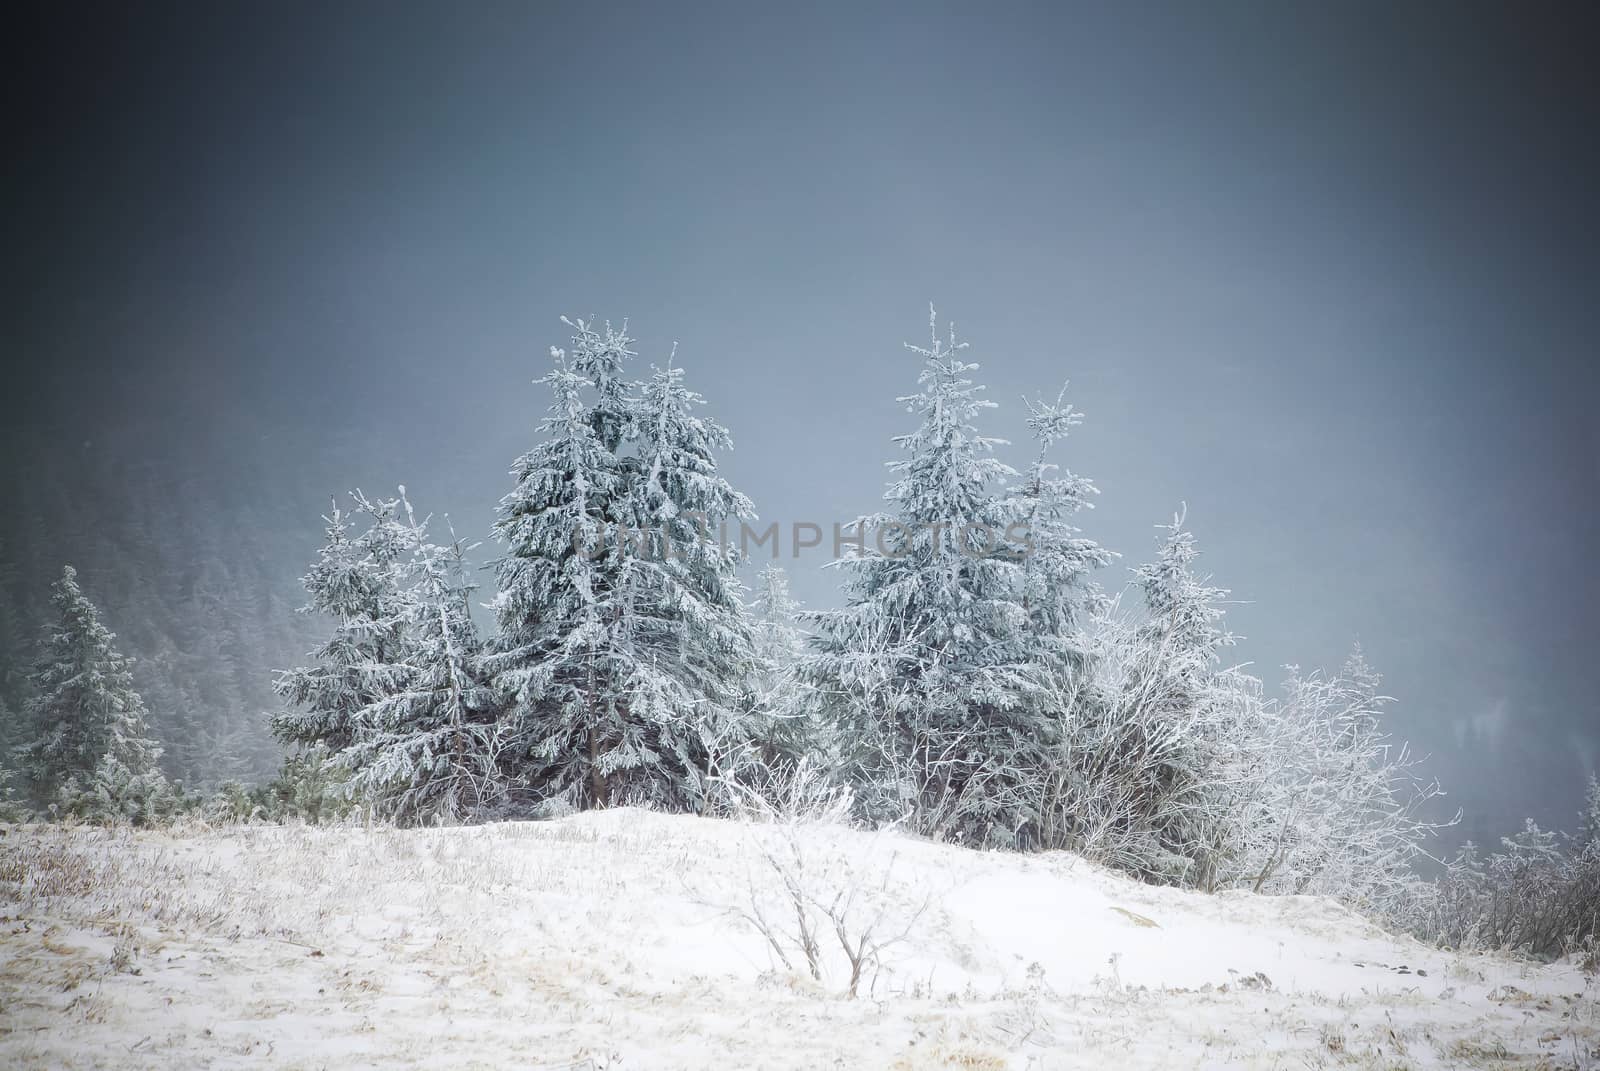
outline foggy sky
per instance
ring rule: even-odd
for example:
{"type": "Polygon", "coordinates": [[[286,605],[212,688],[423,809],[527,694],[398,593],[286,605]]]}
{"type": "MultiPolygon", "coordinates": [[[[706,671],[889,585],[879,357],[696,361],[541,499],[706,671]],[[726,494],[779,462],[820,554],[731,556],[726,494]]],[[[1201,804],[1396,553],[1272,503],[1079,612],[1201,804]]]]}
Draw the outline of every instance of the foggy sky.
{"type": "MultiPolygon", "coordinates": [[[[833,522],[876,508],[919,365],[900,343],[925,340],[928,301],[956,322],[1000,407],[984,430],[1019,441],[1006,460],[1026,463],[1020,396],[1060,387],[1088,415],[1061,457],[1103,489],[1086,531],[1124,556],[1103,578],[1113,589],[1154,549],[1154,526],[1186,501],[1207,570],[1234,594],[1240,657],[1273,682],[1282,664],[1335,665],[1357,637],[1399,701],[1394,727],[1429,753],[1452,798],[1498,833],[1525,814],[1566,827],[1600,755],[1600,709],[1592,682],[1600,527],[1595,352],[1600,337],[1596,37],[1575,6],[1189,4],[996,6],[474,5],[79,7],[14,23],[5,270],[8,419],[86,455],[109,428],[223,462],[304,445],[343,451],[340,487],[283,468],[304,509],[273,522],[303,529],[309,559],[329,492],[406,484],[419,506],[484,539],[511,459],[534,443],[549,345],[567,342],[560,315],[628,318],[646,370],[671,348],[737,443],[725,469],[767,520],[833,522]]],[[[814,606],[837,598],[817,552],[789,565],[798,595],[814,606]]]]}

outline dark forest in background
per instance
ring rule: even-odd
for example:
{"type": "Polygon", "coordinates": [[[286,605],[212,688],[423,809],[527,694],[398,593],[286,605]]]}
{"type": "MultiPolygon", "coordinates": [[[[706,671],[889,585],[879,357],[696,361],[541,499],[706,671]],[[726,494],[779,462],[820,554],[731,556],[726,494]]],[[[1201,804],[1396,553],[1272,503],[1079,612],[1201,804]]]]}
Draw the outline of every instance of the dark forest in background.
{"type": "MultiPolygon", "coordinates": [[[[275,672],[302,660],[315,634],[314,624],[294,610],[304,601],[299,583],[317,518],[302,516],[305,497],[273,474],[293,465],[295,442],[276,443],[271,451],[249,449],[220,458],[161,445],[162,429],[130,425],[97,428],[73,445],[60,430],[54,436],[12,426],[4,433],[0,491],[12,505],[0,527],[0,657],[6,706],[14,712],[19,706],[22,673],[32,661],[39,623],[49,618],[49,585],[70,562],[135,664],[136,685],[146,701],[167,774],[191,786],[231,779],[260,782],[275,774],[283,753],[269,731],[268,714],[280,704],[270,688],[275,672]]],[[[15,718],[5,719],[7,736],[15,732],[15,718]]]]}

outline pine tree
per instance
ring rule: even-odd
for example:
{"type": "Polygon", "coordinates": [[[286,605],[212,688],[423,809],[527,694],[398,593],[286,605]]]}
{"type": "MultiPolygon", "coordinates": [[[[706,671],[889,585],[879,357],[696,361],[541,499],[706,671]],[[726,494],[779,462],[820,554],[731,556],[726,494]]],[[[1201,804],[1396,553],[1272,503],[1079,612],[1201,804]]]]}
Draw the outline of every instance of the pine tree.
{"type": "Polygon", "coordinates": [[[358,514],[368,518],[367,530],[352,538],[353,523],[334,503],[326,528],[327,540],[311,570],[301,581],[311,599],[300,612],[333,618],[334,633],[313,652],[316,664],[284,671],[273,684],[275,689],[291,706],[273,717],[273,731],[282,741],[302,746],[320,743],[336,754],[354,742],[355,716],[393,687],[393,667],[405,650],[404,590],[412,552],[421,541],[421,531],[404,499],[404,487],[398,499],[371,501],[358,490],[352,494],[358,514]]]}
{"type": "Polygon", "coordinates": [[[1237,733],[1229,718],[1240,709],[1233,701],[1232,682],[1220,673],[1221,653],[1237,641],[1221,624],[1226,612],[1219,605],[1229,593],[1193,572],[1199,552],[1181,511],[1167,527],[1157,559],[1135,570],[1148,616],[1135,635],[1134,670],[1126,700],[1138,705],[1162,744],[1150,769],[1148,811],[1160,848],[1166,853],[1149,876],[1180,880],[1192,886],[1214,888],[1226,855],[1234,849],[1236,808],[1225,790],[1234,782],[1228,767],[1241,758],[1236,744],[1250,735],[1237,733]]]}
{"type": "Polygon", "coordinates": [[[381,814],[408,822],[430,820],[455,821],[501,802],[504,794],[499,769],[492,697],[478,670],[480,643],[471,615],[471,593],[477,589],[467,578],[464,546],[458,540],[445,547],[426,543],[416,551],[416,580],[405,592],[403,615],[407,642],[403,659],[393,667],[393,681],[379,698],[356,714],[356,741],[340,755],[341,764],[353,772],[348,785],[353,796],[366,800],[381,814]]]}
{"type": "Polygon", "coordinates": [[[537,382],[550,386],[555,401],[539,428],[545,439],[513,464],[516,487],[501,500],[495,533],[507,552],[493,563],[500,586],[491,604],[500,628],[484,661],[496,692],[509,706],[508,721],[518,749],[537,769],[520,771],[550,795],[567,793],[577,805],[606,803],[605,775],[599,767],[602,739],[615,734],[615,724],[604,724],[609,684],[605,663],[610,629],[620,617],[620,563],[614,535],[619,519],[628,519],[628,496],[634,466],[617,452],[633,425],[632,406],[616,396],[617,366],[630,352],[631,339],[607,326],[603,336],[580,321],[573,341],[574,357],[552,346],[556,368],[537,382]],[[598,412],[583,399],[592,379],[578,368],[588,368],[612,395],[609,408],[598,412]]]}
{"type": "Polygon", "coordinates": [[[1103,596],[1092,580],[1094,571],[1109,564],[1115,556],[1084,535],[1073,522],[1079,512],[1093,508],[1092,496],[1099,494],[1091,480],[1062,469],[1049,460],[1051,449],[1082,421],[1081,415],[1067,402],[1064,387],[1054,402],[1028,401],[1027,425],[1037,445],[1036,457],[1012,509],[1026,534],[1022,572],[1022,598],[1030,630],[1041,649],[1037,658],[1048,662],[1060,659],[1069,670],[1081,670],[1089,644],[1083,633],[1087,619],[1104,605],[1103,596]]]}
{"type": "Polygon", "coordinates": [[[635,522],[645,539],[643,553],[630,555],[623,566],[629,602],[620,629],[633,717],[644,730],[618,754],[620,762],[658,782],[662,774],[681,785],[686,805],[698,809],[705,793],[701,772],[733,773],[749,742],[749,726],[742,720],[756,667],[752,633],[738,577],[739,555],[722,537],[727,521],[754,519],[753,504],[717,473],[716,452],[733,447],[725,427],[695,414],[705,398],[683,386],[684,372],[670,361],[641,386],[638,449],[642,479],[634,494],[635,522]],[[650,773],[649,765],[670,753],[674,758],[661,773],[650,773]]]}
{"type": "Polygon", "coordinates": [[[815,756],[831,749],[807,716],[807,705],[798,694],[802,687],[797,671],[807,654],[805,633],[799,626],[800,605],[791,595],[786,570],[772,561],[759,571],[750,611],[756,667],[752,685],[750,732],[763,762],[770,767],[791,765],[808,755],[815,756]]]}
{"type": "MultiPolygon", "coordinates": [[[[1260,812],[1262,702],[1257,681],[1220,664],[1221,654],[1234,640],[1222,625],[1224,592],[1193,572],[1198,550],[1180,515],[1166,530],[1157,560],[1134,570],[1144,604],[1142,617],[1123,614],[1117,600],[1103,605],[1095,598],[1074,605],[1076,612],[1092,611],[1086,649],[1069,646],[1066,659],[1045,655],[1045,705],[1053,719],[1032,760],[1033,782],[1025,788],[1038,800],[1038,845],[1077,851],[1152,880],[1215,888],[1241,850],[1243,831],[1260,812]]],[[[1082,572],[1067,558],[1066,576],[1082,572]]]]}
{"type": "Polygon", "coordinates": [[[1041,729],[1028,703],[1030,650],[1020,598],[1020,563],[1003,543],[1013,510],[995,491],[1014,471],[991,455],[1001,440],[984,437],[973,426],[979,412],[993,406],[969,377],[978,367],[959,358],[967,344],[940,337],[930,308],[931,345],[907,347],[924,359],[919,393],[899,399],[923,419],[917,431],[893,440],[907,455],[890,466],[898,477],[885,494],[890,510],[856,523],[874,544],[866,553],[835,563],[848,572],[846,608],[809,615],[818,627],[816,654],[806,673],[856,752],[845,757],[870,816],[887,819],[909,811],[916,827],[986,842],[1013,842],[1026,817],[1005,811],[1003,786],[1027,774],[1014,765],[1017,755],[1041,729]]]}
{"type": "Polygon", "coordinates": [[[41,805],[53,803],[63,791],[87,787],[102,767],[113,773],[141,779],[155,775],[160,749],[147,735],[147,716],[143,701],[133,687],[132,662],[115,647],[115,636],[102,625],[97,610],[78,585],[76,570],[68,564],[53,587],[51,600],[59,619],[46,629],[30,681],[33,694],[24,712],[32,736],[20,752],[21,766],[32,798],[41,805]]]}
{"type": "Polygon", "coordinates": [[[542,379],[555,395],[541,443],[514,464],[517,487],[502,500],[496,534],[508,552],[494,564],[501,584],[493,605],[501,628],[485,661],[541,795],[584,807],[637,801],[680,810],[702,807],[715,749],[730,745],[729,720],[751,662],[733,555],[713,534],[729,516],[749,515],[748,502],[716,474],[715,452],[730,445],[725,429],[692,413],[702,400],[683,386],[681,369],[666,368],[641,389],[626,390],[621,368],[634,355],[626,333],[576,320],[572,354],[553,349],[558,368],[542,379]]]}
{"type": "Polygon", "coordinates": [[[750,608],[753,625],[756,649],[761,671],[760,689],[765,693],[778,689],[781,675],[793,667],[806,650],[805,633],[799,624],[802,605],[791,594],[788,573],[774,562],[766,565],[758,572],[750,608]]]}
{"type": "Polygon", "coordinates": [[[1014,764],[1024,772],[1012,788],[1019,798],[1011,807],[1031,820],[1017,831],[1022,846],[1083,848],[1089,839],[1083,830],[1108,820],[1106,812],[1083,806],[1083,795],[1107,770],[1090,759],[1087,770],[1076,768],[1104,745],[1109,707],[1096,662],[1106,644],[1103,616],[1112,605],[1092,578],[1095,572],[1116,557],[1085,536],[1074,522],[1077,514],[1090,507],[1097,490],[1088,479],[1062,469],[1050,460],[1052,450],[1082,418],[1065,399],[1065,386],[1053,402],[1024,400],[1028,410],[1027,426],[1037,446],[1033,464],[1010,506],[1021,533],[1020,599],[1027,624],[1030,672],[1039,690],[1028,699],[1038,707],[1044,727],[1029,740],[1014,764]]]}

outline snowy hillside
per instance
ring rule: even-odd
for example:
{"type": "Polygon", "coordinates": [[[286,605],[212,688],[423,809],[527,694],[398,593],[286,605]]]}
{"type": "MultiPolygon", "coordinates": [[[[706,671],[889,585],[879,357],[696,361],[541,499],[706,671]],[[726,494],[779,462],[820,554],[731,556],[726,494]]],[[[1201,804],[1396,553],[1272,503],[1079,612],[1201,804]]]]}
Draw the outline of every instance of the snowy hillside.
{"type": "Polygon", "coordinates": [[[791,829],[615,809],[557,821],[429,830],[251,827],[181,834],[10,827],[0,842],[0,1065],[8,1068],[144,1067],[873,1068],[1590,1066],[1600,1050],[1597,986],[1574,967],[1445,954],[1387,934],[1328,900],[1199,894],[1142,886],[1063,854],[999,855],[817,825],[791,829]],[[822,980],[812,980],[790,891],[800,893],[822,980]],[[852,998],[847,943],[861,966],[852,998]]]}

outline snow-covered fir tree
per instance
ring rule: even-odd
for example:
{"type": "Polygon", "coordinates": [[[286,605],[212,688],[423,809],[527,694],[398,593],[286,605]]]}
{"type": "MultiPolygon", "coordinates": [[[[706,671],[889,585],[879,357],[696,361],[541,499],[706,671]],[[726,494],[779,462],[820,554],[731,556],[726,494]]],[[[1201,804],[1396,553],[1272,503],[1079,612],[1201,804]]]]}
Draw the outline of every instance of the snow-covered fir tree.
{"type": "Polygon", "coordinates": [[[379,697],[354,715],[354,742],[339,755],[339,763],[350,772],[348,791],[380,814],[402,821],[455,821],[501,803],[504,791],[498,760],[498,735],[491,693],[479,676],[480,640],[471,616],[470,596],[477,588],[468,577],[464,546],[456,540],[447,546],[424,544],[415,551],[414,582],[404,591],[401,610],[405,639],[403,656],[394,664],[379,697]]]}
{"type": "Polygon", "coordinates": [[[1208,686],[1210,674],[1222,651],[1237,641],[1222,625],[1226,612],[1220,604],[1230,592],[1211,585],[1208,578],[1198,576],[1193,569],[1199,555],[1193,534],[1185,528],[1186,511],[1180,511],[1169,525],[1161,526],[1165,534],[1156,560],[1136,568],[1135,572],[1149,616],[1140,633],[1163,651],[1168,685],[1175,690],[1174,701],[1191,708],[1208,686]]]}
{"type": "Polygon", "coordinates": [[[797,671],[807,653],[806,634],[799,624],[800,604],[791,596],[787,572],[775,562],[768,562],[757,575],[750,607],[756,664],[751,701],[751,736],[761,759],[768,767],[787,766],[808,755],[816,757],[829,750],[828,742],[818,738],[815,725],[806,717],[807,704],[798,695],[804,686],[797,671]]]}
{"type": "Polygon", "coordinates": [[[50,805],[66,795],[87,790],[96,780],[161,781],[156,765],[161,749],[148,736],[146,705],[133,686],[132,662],[117,649],[114,635],[101,622],[97,610],[79,586],[76,570],[68,564],[52,588],[51,600],[57,618],[46,627],[30,680],[32,695],[23,712],[29,736],[18,756],[29,795],[38,805],[50,805]]]}
{"type": "Polygon", "coordinates": [[[628,336],[626,320],[618,330],[608,322],[601,327],[592,321],[576,320],[563,317],[562,322],[574,330],[570,355],[570,370],[592,389],[594,400],[587,407],[587,418],[597,440],[604,449],[616,455],[635,434],[637,413],[636,384],[627,377],[628,364],[638,355],[632,348],[635,340],[628,336]]]}
{"type": "Polygon", "coordinates": [[[1030,674],[1039,689],[1029,700],[1039,706],[1043,724],[1013,764],[1026,773],[1008,787],[1017,798],[1009,806],[1014,813],[1031,816],[1029,824],[1019,830],[1019,846],[1084,848],[1083,831],[1109,818],[1105,798],[1090,806],[1082,793],[1108,768],[1103,764],[1077,765],[1104,746],[1109,702],[1097,658],[1107,643],[1103,617],[1113,605],[1092,577],[1116,556],[1085,535],[1075,522],[1079,513],[1093,507],[1092,497],[1098,493],[1091,481],[1052,462],[1052,451],[1083,418],[1065,399],[1065,386],[1053,400],[1026,400],[1028,429],[1036,447],[1033,461],[1009,506],[1021,531],[1019,596],[1027,624],[1030,674]]]}
{"type": "Polygon", "coordinates": [[[759,697],[774,698],[791,687],[794,669],[807,653],[806,634],[800,623],[801,606],[791,593],[788,572],[775,562],[769,562],[758,571],[750,602],[750,611],[758,669],[755,684],[759,697]]]}
{"type": "Polygon", "coordinates": [[[1086,672],[1061,672],[1062,658],[1046,658],[1044,707],[1052,713],[1050,730],[1041,736],[1034,761],[1035,778],[1024,789],[1037,801],[1039,846],[1066,848],[1156,881],[1215,886],[1223,859],[1236,850],[1239,770],[1258,767],[1247,726],[1260,712],[1257,682],[1219,664],[1221,652],[1233,641],[1222,625],[1224,593],[1193,573],[1197,550],[1180,517],[1167,527],[1157,560],[1134,571],[1144,604],[1142,616],[1124,613],[1119,599],[1095,607],[1083,657],[1075,650],[1064,664],[1082,666],[1086,672]]]}
{"type": "Polygon", "coordinates": [[[602,724],[609,684],[603,662],[609,627],[620,617],[619,567],[610,538],[620,517],[626,517],[633,466],[616,453],[632,426],[632,409],[613,403],[604,414],[591,407],[583,394],[593,381],[577,367],[598,368],[602,383],[613,385],[622,355],[632,355],[626,335],[607,326],[604,336],[582,324],[573,338],[574,357],[552,347],[557,367],[538,382],[549,386],[555,399],[539,428],[545,439],[513,463],[516,486],[501,501],[495,531],[506,552],[493,563],[500,586],[491,604],[500,627],[484,663],[497,693],[508,705],[508,723],[515,742],[511,755],[534,765],[517,774],[591,802],[604,801],[606,784],[598,765],[602,740],[615,726],[602,724]]]}
{"type": "Polygon", "coordinates": [[[1013,506],[1026,534],[1022,571],[1022,601],[1034,639],[1040,643],[1040,659],[1062,658],[1068,670],[1081,669],[1090,644],[1083,632],[1090,615],[1103,608],[1103,596],[1092,580],[1095,571],[1109,564],[1115,556],[1088,537],[1074,523],[1077,514],[1093,507],[1092,497],[1099,493],[1091,481],[1051,462],[1050,452],[1082,420],[1081,414],[1065,401],[1065,386],[1054,401],[1028,401],[1027,426],[1037,446],[1035,458],[1013,506]]]}
{"type": "Polygon", "coordinates": [[[703,769],[731,775],[749,743],[749,729],[740,714],[747,709],[756,662],[751,624],[742,599],[738,553],[724,537],[727,522],[754,519],[753,504],[717,473],[716,454],[733,446],[727,429],[697,414],[705,398],[684,386],[684,372],[669,361],[641,386],[638,451],[643,482],[635,491],[636,523],[645,535],[645,552],[628,558],[624,567],[631,612],[623,619],[624,650],[630,650],[634,717],[652,729],[638,739],[641,760],[668,740],[688,776],[686,785],[695,800],[705,791],[697,775],[703,769]]]}
{"type": "Polygon", "coordinates": [[[1016,762],[1042,728],[1029,698],[1031,645],[1019,596],[1021,561],[1002,543],[1015,514],[998,490],[1014,472],[993,455],[1001,441],[980,434],[974,424],[980,412],[993,406],[970,377],[978,366],[960,359],[967,344],[940,336],[930,308],[930,346],[907,346],[924,360],[917,393],[899,400],[922,419],[916,431],[893,440],[906,456],[890,464],[897,477],[884,496],[891,508],[856,522],[868,542],[865,552],[834,563],[847,573],[845,608],[807,615],[817,628],[815,656],[807,662],[806,675],[850,750],[842,757],[870,818],[909,817],[915,828],[984,843],[1011,843],[1031,817],[1006,808],[1007,787],[1028,774],[1016,762]]]}
{"type": "Polygon", "coordinates": [[[627,389],[623,369],[634,354],[625,332],[573,320],[572,350],[552,350],[558,367],[543,379],[554,395],[542,442],[514,463],[515,489],[502,500],[495,533],[507,551],[495,564],[500,586],[493,603],[500,629],[484,662],[507,709],[515,746],[539,795],[581,807],[637,802],[674,809],[699,809],[719,753],[737,754],[743,743],[738,714],[753,660],[732,554],[718,534],[725,519],[750,515],[749,503],[717,474],[715,453],[732,445],[725,429],[693,413],[703,400],[683,386],[681,369],[666,367],[645,384],[627,389]]]}
{"type": "Polygon", "coordinates": [[[1099,654],[1088,682],[1069,681],[1058,707],[1076,703],[1075,715],[1059,722],[1041,769],[1047,844],[1071,848],[1151,879],[1210,888],[1218,884],[1227,860],[1237,853],[1243,810],[1239,793],[1261,772],[1251,727],[1261,712],[1256,682],[1221,665],[1221,653],[1235,641],[1222,625],[1224,591],[1193,572],[1198,550],[1180,515],[1165,530],[1157,560],[1134,570],[1144,607],[1143,619],[1129,620],[1115,604],[1100,620],[1099,654]]]}
{"type": "Polygon", "coordinates": [[[1154,767],[1151,814],[1160,846],[1168,855],[1162,866],[1184,861],[1183,882],[1195,886],[1212,888],[1233,830],[1229,805],[1219,802],[1218,789],[1232,780],[1225,772],[1237,754],[1234,744],[1239,737],[1229,719],[1236,710],[1228,680],[1220,673],[1222,652],[1237,642],[1222,624],[1226,613],[1221,604],[1229,593],[1193,571],[1199,552],[1182,510],[1167,527],[1156,561],[1137,567],[1136,574],[1148,617],[1138,630],[1132,698],[1150,714],[1169,745],[1154,767]]]}
{"type": "Polygon", "coordinates": [[[394,689],[396,663],[403,659],[405,650],[406,602],[403,594],[409,580],[412,553],[421,542],[421,527],[413,518],[402,487],[398,498],[371,500],[358,490],[352,493],[356,516],[365,519],[366,529],[352,536],[356,523],[335,504],[326,520],[326,542],[302,582],[310,598],[300,612],[332,619],[334,632],[313,652],[314,664],[284,671],[274,683],[275,690],[291,705],[273,717],[273,732],[283,741],[303,747],[320,743],[336,754],[354,742],[356,714],[394,689]]]}

